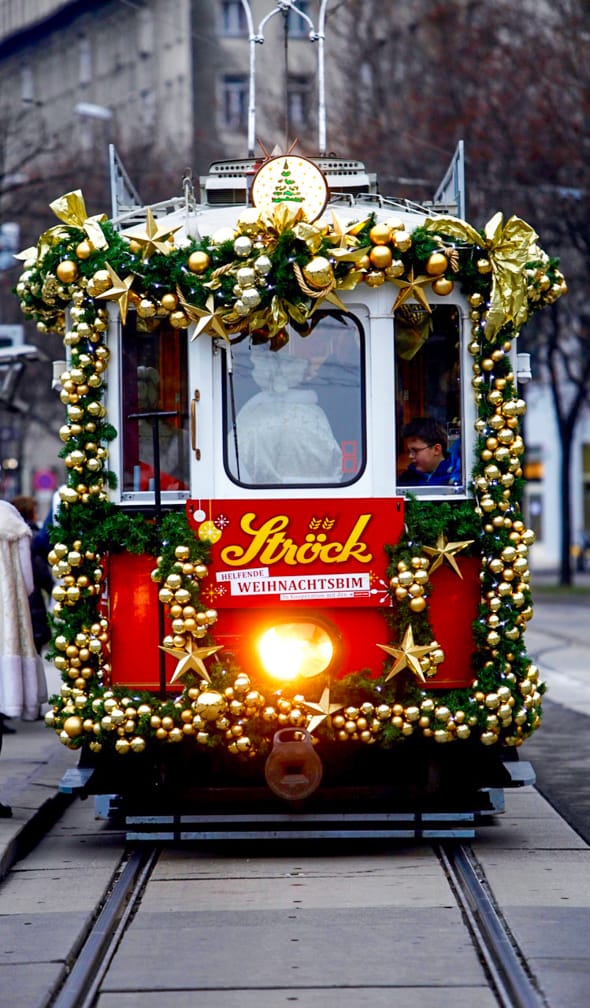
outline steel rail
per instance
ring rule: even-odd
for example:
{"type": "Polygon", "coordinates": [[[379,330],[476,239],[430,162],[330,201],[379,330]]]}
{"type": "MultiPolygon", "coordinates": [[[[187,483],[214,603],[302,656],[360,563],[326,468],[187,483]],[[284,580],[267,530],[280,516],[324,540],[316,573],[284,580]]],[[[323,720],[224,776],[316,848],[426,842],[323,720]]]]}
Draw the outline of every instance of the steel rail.
{"type": "Polygon", "coordinates": [[[446,872],[457,899],[463,911],[474,941],[484,963],[502,1008],[546,1008],[546,1003],[534,986],[516,951],[505,926],[502,922],[467,850],[462,845],[448,844],[438,844],[433,846],[446,872]]]}
{"type": "Polygon", "coordinates": [[[147,879],[152,872],[159,853],[157,848],[151,847],[132,851],[119,875],[86,939],[73,967],[52,1004],[52,1008],[89,1008],[94,1003],[100,984],[106,973],[130,917],[144,888],[147,879]]]}

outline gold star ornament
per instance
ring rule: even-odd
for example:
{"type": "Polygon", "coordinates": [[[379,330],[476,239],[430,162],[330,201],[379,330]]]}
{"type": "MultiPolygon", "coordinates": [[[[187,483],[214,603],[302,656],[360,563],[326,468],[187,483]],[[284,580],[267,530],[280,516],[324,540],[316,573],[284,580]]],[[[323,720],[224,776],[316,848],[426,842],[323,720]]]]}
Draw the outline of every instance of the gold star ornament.
{"type": "Polygon", "coordinates": [[[100,294],[96,295],[96,299],[113,300],[118,302],[122,322],[125,324],[130,293],[130,289],[134,280],[134,275],[130,274],[122,280],[107,262],[106,267],[111,280],[112,287],[100,294]]]}
{"type": "Polygon", "coordinates": [[[195,647],[193,639],[189,638],[184,648],[178,648],[160,645],[162,650],[179,660],[170,682],[171,685],[188,673],[195,673],[209,684],[211,680],[203,660],[211,656],[223,648],[219,646],[195,647]]]}
{"type": "Polygon", "coordinates": [[[406,631],[401,645],[395,646],[377,644],[377,646],[396,659],[394,664],[387,674],[385,681],[389,681],[406,667],[412,672],[421,683],[426,681],[419,659],[433,651],[439,646],[433,643],[425,646],[419,646],[414,643],[412,626],[410,624],[406,631]]]}
{"type": "Polygon", "coordinates": [[[330,690],[327,686],[323,691],[319,703],[305,701],[304,706],[309,710],[314,712],[307,726],[307,730],[310,734],[327,718],[337,711],[342,709],[343,704],[330,704],[330,690]]]}
{"type": "Polygon", "coordinates": [[[391,281],[401,289],[392,308],[393,313],[402,304],[408,301],[414,301],[419,302],[430,314],[432,311],[423,289],[426,284],[431,284],[435,277],[424,275],[420,275],[414,278],[414,271],[412,266],[409,272],[407,278],[395,278],[391,281]]]}
{"type": "Polygon", "coordinates": [[[216,308],[213,293],[207,299],[205,310],[193,305],[183,299],[182,303],[185,313],[192,321],[197,323],[190,340],[196,339],[203,332],[207,332],[213,337],[218,336],[229,342],[228,330],[223,318],[227,315],[228,311],[227,307],[216,308]]]}
{"type": "Polygon", "coordinates": [[[473,540],[458,542],[449,542],[445,540],[443,535],[440,534],[435,547],[422,547],[425,553],[435,558],[431,564],[429,570],[430,575],[446,560],[448,563],[462,580],[463,577],[454,555],[472,544],[473,540]]]}
{"type": "Polygon", "coordinates": [[[147,211],[145,227],[134,229],[128,232],[124,232],[124,236],[137,243],[142,249],[142,260],[148,259],[157,251],[166,256],[172,251],[173,246],[167,239],[180,229],[180,225],[172,227],[165,224],[161,225],[156,221],[150,208],[147,211]]]}

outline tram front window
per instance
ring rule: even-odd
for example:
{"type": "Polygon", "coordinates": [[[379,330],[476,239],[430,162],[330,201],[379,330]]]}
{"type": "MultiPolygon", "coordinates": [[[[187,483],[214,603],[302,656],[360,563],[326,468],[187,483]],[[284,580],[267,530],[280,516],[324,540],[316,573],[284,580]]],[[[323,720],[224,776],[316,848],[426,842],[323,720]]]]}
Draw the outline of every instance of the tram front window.
{"type": "Polygon", "coordinates": [[[318,312],[312,332],[304,337],[291,331],[289,343],[274,352],[268,344],[254,345],[246,338],[232,346],[232,366],[225,375],[226,470],[235,482],[248,486],[327,486],[351,483],[360,475],[365,463],[364,406],[364,336],[358,319],[341,312],[318,312]]]}
{"type": "Polygon", "coordinates": [[[405,304],[395,314],[396,380],[397,483],[403,487],[417,488],[424,487],[461,487],[464,483],[461,444],[462,423],[460,365],[460,316],[457,307],[452,305],[436,305],[430,313],[418,305],[405,304]]]}
{"type": "Polygon", "coordinates": [[[160,490],[165,491],[180,491],[189,489],[189,457],[187,389],[186,385],[187,363],[186,333],[162,326],[153,332],[138,331],[135,325],[135,315],[131,312],[123,333],[122,376],[123,490],[127,492],[153,491],[156,466],[154,446],[154,423],[157,430],[156,446],[160,473],[160,490]]]}

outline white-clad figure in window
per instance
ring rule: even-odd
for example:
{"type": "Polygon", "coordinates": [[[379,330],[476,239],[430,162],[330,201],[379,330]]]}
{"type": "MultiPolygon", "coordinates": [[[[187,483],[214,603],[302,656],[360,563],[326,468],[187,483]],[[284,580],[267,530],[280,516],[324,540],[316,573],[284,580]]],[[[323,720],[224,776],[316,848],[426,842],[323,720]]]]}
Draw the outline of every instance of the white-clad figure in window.
{"type": "Polygon", "coordinates": [[[243,482],[255,484],[328,484],[340,482],[342,477],[342,459],[341,450],[315,392],[302,386],[309,361],[283,351],[275,352],[262,348],[251,352],[253,367],[252,377],[261,390],[243,405],[236,419],[238,465],[236,465],[236,446],[234,436],[230,434],[229,447],[233,470],[243,482]]]}

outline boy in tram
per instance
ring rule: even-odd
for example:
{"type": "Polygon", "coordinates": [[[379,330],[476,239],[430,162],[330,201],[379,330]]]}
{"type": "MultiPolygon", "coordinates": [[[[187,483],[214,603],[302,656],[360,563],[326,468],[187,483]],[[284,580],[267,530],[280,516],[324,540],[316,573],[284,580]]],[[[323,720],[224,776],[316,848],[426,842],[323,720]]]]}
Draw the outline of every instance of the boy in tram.
{"type": "Polygon", "coordinates": [[[461,476],[459,455],[448,451],[448,440],[447,433],[443,425],[428,417],[417,417],[407,423],[403,430],[403,436],[406,440],[410,462],[399,478],[399,483],[406,486],[451,485],[460,482],[461,476]]]}

